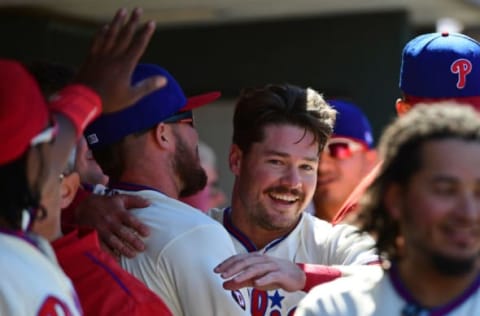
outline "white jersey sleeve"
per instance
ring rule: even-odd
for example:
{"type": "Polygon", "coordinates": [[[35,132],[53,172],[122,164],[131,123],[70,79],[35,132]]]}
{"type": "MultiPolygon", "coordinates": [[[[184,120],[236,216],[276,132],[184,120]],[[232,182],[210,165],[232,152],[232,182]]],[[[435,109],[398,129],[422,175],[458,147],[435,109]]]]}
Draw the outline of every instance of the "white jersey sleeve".
{"type": "MultiPolygon", "coordinates": [[[[357,272],[348,277],[343,277],[331,282],[320,285],[312,289],[300,302],[294,315],[297,316],[312,316],[316,315],[329,316],[366,316],[377,315],[375,312],[376,305],[371,294],[374,290],[377,284],[383,275],[383,269],[379,266],[355,266],[357,272]]],[[[384,315],[401,315],[393,312],[384,315]]]]}
{"type": "Polygon", "coordinates": [[[357,267],[357,272],[351,276],[338,279],[334,281],[320,285],[312,289],[300,302],[294,315],[299,316],[311,316],[315,315],[330,316],[373,316],[396,315],[433,315],[466,316],[480,315],[480,275],[462,293],[446,304],[432,308],[423,307],[413,300],[412,295],[405,286],[399,284],[399,280],[392,276],[391,270],[385,272],[378,266],[357,267]]]}
{"type": "Polygon", "coordinates": [[[201,212],[177,200],[172,199],[154,191],[141,191],[140,194],[151,201],[151,206],[133,211],[137,218],[149,226],[151,234],[146,240],[146,250],[131,259],[121,257],[121,263],[124,268],[142,281],[152,290],[160,296],[175,316],[188,315],[220,315],[249,315],[249,306],[248,291],[244,289],[237,291],[230,291],[223,288],[223,279],[213,271],[218,264],[236,253],[231,238],[222,226],[201,212]]]}
{"type": "Polygon", "coordinates": [[[175,307],[172,311],[174,315],[246,315],[249,310],[247,289],[240,291],[230,291],[223,289],[221,277],[212,271],[218,264],[235,253],[233,246],[226,233],[221,226],[208,225],[200,227],[175,240],[162,254],[158,262],[158,273],[162,276],[160,280],[170,286],[168,296],[175,299],[175,307]],[[179,313],[175,313],[178,309],[179,313]]]}
{"type": "MultiPolygon", "coordinates": [[[[78,298],[70,281],[57,264],[55,259],[52,260],[27,241],[16,236],[0,233],[0,267],[2,278],[0,285],[0,315],[31,316],[61,316],[68,315],[77,316],[82,314],[78,298]]],[[[43,242],[42,247],[52,253],[47,242],[43,242]]]]}
{"type": "Polygon", "coordinates": [[[309,214],[304,214],[302,226],[300,231],[302,246],[305,248],[303,257],[308,260],[303,263],[312,263],[330,265],[359,265],[372,263],[380,261],[374,247],[375,243],[371,236],[364,234],[359,234],[357,228],[353,226],[344,224],[332,225],[309,214]]]}

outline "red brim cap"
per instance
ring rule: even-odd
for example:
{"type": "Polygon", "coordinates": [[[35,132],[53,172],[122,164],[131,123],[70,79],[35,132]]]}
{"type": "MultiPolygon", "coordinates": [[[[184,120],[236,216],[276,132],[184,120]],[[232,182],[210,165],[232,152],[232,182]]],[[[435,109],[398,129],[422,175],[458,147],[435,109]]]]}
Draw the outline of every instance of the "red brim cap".
{"type": "Polygon", "coordinates": [[[218,91],[215,91],[207,93],[187,98],[187,102],[185,105],[180,111],[182,112],[192,110],[201,106],[211,103],[215,101],[221,97],[221,93],[218,91]]]}
{"type": "Polygon", "coordinates": [[[480,97],[476,96],[470,97],[466,97],[444,98],[425,98],[408,95],[405,94],[404,97],[405,101],[413,106],[422,103],[426,104],[446,102],[454,102],[460,105],[464,105],[471,106],[480,112],[480,97]]]}

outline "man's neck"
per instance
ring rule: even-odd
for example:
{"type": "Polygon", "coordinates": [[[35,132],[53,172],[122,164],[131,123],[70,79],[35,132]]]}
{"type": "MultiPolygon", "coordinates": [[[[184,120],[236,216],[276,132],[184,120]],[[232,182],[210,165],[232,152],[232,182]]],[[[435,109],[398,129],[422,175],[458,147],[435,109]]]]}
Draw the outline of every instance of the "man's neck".
{"type": "Polygon", "coordinates": [[[120,181],[123,182],[145,186],[150,187],[161,192],[166,195],[174,199],[178,199],[180,190],[176,184],[176,181],[170,176],[167,173],[163,175],[155,175],[155,173],[147,173],[143,172],[141,173],[133,171],[134,172],[130,172],[126,171],[121,177],[120,181]]]}
{"type": "Polygon", "coordinates": [[[264,228],[260,226],[256,223],[252,223],[241,209],[235,207],[233,204],[229,215],[232,224],[242,233],[255,245],[256,249],[262,249],[273,241],[286,235],[294,229],[294,227],[283,230],[269,230],[264,228]]]}

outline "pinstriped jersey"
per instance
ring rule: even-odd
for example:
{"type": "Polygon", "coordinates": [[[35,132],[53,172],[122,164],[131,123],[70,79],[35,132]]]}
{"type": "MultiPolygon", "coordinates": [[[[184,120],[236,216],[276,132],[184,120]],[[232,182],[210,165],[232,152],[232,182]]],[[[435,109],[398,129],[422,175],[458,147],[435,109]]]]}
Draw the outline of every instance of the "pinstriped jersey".
{"type": "Polygon", "coordinates": [[[353,275],[314,287],[300,304],[295,315],[304,316],[322,315],[327,316],[376,316],[391,315],[414,316],[467,316],[480,315],[480,275],[458,296],[447,304],[433,308],[422,307],[407,290],[395,269],[384,272],[378,267],[369,266],[363,268],[353,275]]]}
{"type": "MultiPolygon", "coordinates": [[[[294,230],[287,235],[273,241],[262,249],[256,249],[252,242],[232,224],[228,215],[230,209],[211,209],[208,214],[224,225],[231,236],[238,254],[255,251],[259,251],[272,256],[290,260],[295,263],[306,263],[324,265],[360,265],[378,261],[378,257],[373,249],[374,240],[367,236],[361,236],[355,233],[356,228],[348,225],[338,225],[334,226],[309,214],[304,213],[294,230]]],[[[261,291],[254,289],[250,289],[251,305],[251,314],[255,316],[271,316],[292,315],[298,303],[305,295],[304,291],[288,292],[281,289],[266,291],[261,291]]]]}
{"type": "Polygon", "coordinates": [[[180,201],[169,197],[158,191],[151,189],[142,189],[138,191],[115,190],[115,192],[140,196],[152,203],[148,207],[131,211],[135,216],[150,228],[150,235],[144,240],[146,247],[145,251],[132,258],[121,257],[121,266],[142,281],[153,291],[160,296],[174,316],[189,315],[226,315],[230,316],[239,315],[248,315],[248,294],[246,290],[236,291],[230,291],[223,289],[223,279],[213,271],[218,264],[236,253],[230,237],[222,226],[198,210],[180,201]]]}

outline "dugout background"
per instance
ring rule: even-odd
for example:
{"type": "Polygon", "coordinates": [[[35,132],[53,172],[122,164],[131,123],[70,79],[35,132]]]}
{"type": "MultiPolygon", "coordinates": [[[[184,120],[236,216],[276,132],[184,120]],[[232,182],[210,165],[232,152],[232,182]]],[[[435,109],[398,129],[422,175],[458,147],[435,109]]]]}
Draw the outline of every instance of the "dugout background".
{"type": "MultiPolygon", "coordinates": [[[[232,187],[232,178],[228,168],[227,159],[231,136],[231,122],[234,101],[241,88],[272,83],[286,82],[302,86],[309,86],[321,92],[327,97],[342,97],[353,101],[365,110],[372,123],[376,140],[385,125],[395,116],[394,103],[399,96],[398,81],[402,47],[413,35],[406,10],[351,14],[331,16],[315,16],[230,23],[174,26],[159,26],[142,61],[160,64],[169,70],[178,80],[188,95],[214,90],[222,91],[221,101],[195,111],[200,137],[216,150],[220,172],[220,183],[228,196],[232,187]]],[[[0,10],[0,56],[28,61],[37,60],[48,60],[76,66],[82,61],[97,25],[36,12],[20,10],[0,10]]]]}

